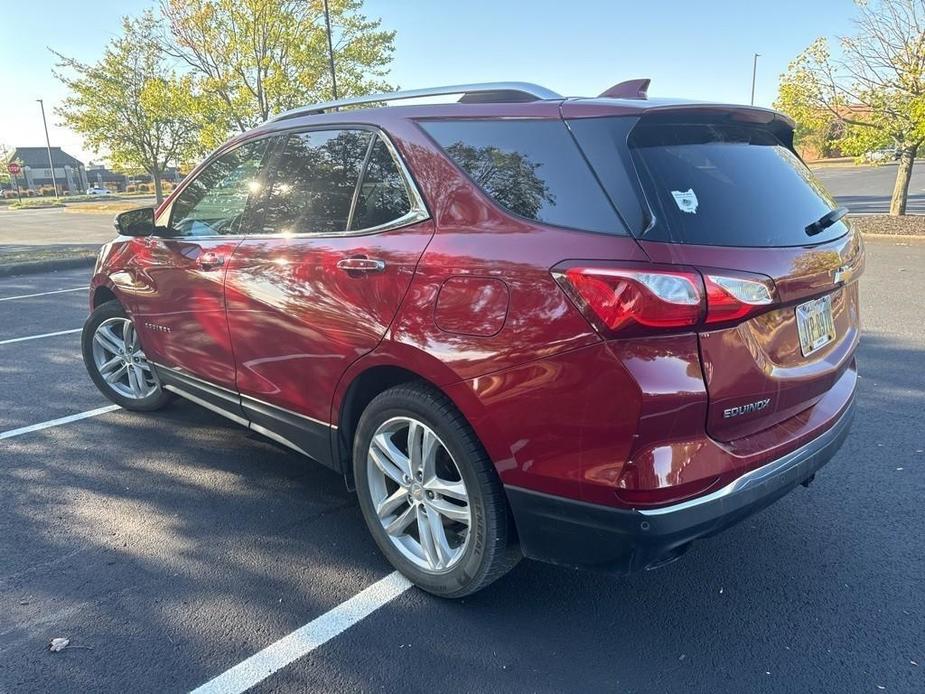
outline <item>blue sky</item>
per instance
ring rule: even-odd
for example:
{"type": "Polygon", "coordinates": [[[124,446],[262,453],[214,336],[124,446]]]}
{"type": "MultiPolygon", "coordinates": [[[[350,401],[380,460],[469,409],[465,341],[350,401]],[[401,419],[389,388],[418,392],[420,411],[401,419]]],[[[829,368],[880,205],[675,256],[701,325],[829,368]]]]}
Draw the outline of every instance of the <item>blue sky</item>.
{"type": "MultiPolygon", "coordinates": [[[[652,77],[651,95],[747,103],[750,96],[752,53],[759,52],[756,104],[769,106],[775,97],[779,77],[791,59],[817,36],[850,33],[853,5],[850,0],[780,0],[759,10],[757,2],[717,0],[709,2],[594,0],[444,1],[366,0],[366,13],[383,19],[384,26],[398,31],[391,81],[405,88],[465,82],[504,80],[533,81],[568,95],[595,95],[616,82],[635,77],[652,77]]],[[[30,1],[2,0],[0,9],[0,143],[11,145],[41,145],[44,141],[37,98],[45,98],[52,142],[87,162],[93,157],[76,135],[59,126],[51,109],[65,94],[50,72],[55,60],[48,47],[85,61],[95,61],[106,42],[118,32],[122,14],[135,14],[154,4],[153,0],[30,1]]]]}

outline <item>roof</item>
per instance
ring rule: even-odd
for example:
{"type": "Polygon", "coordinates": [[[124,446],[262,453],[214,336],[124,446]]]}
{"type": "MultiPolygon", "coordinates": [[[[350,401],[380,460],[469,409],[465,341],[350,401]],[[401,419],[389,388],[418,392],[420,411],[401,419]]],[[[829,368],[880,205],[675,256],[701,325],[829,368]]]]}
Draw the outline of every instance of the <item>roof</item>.
{"type": "Polygon", "coordinates": [[[401,120],[456,118],[589,118],[605,116],[636,116],[679,111],[736,114],[736,119],[762,123],[777,122],[792,129],[794,123],[785,115],[770,109],[752,106],[669,99],[573,98],[547,99],[524,102],[463,103],[459,102],[387,106],[291,115],[284,119],[266,122],[233,140],[243,139],[256,134],[300,127],[331,125],[364,124],[388,128],[401,120]]]}
{"type": "MultiPolygon", "coordinates": [[[[48,168],[48,147],[17,147],[8,158],[6,162],[15,161],[21,162],[23,166],[27,166],[33,168],[48,168]]],[[[52,159],[55,168],[68,166],[75,168],[83,166],[82,162],[65,152],[59,147],[51,147],[52,159]]]]}
{"type": "Polygon", "coordinates": [[[690,101],[679,99],[648,99],[650,79],[629,80],[615,84],[596,97],[566,97],[539,85],[523,82],[499,82],[442,86],[352,97],[298,107],[274,116],[254,130],[264,132],[291,126],[290,121],[295,121],[300,125],[358,123],[377,124],[397,118],[496,117],[548,117],[575,118],[617,115],[643,115],[648,113],[683,110],[689,112],[694,111],[721,112],[743,121],[763,123],[779,122],[792,128],[794,123],[783,114],[771,110],[749,106],[690,101]],[[455,103],[408,104],[408,100],[418,100],[422,97],[461,95],[455,103]],[[385,103],[394,104],[385,109],[381,105],[385,103]]]}

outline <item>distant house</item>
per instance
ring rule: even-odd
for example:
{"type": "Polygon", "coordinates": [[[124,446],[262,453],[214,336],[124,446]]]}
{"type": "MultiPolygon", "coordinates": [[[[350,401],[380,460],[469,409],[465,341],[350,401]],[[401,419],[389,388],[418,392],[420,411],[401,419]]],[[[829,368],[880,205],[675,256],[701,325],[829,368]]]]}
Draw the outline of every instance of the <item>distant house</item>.
{"type": "MultiPolygon", "coordinates": [[[[20,162],[23,170],[16,178],[20,188],[36,190],[47,187],[52,187],[52,176],[49,161],[48,149],[44,147],[16,147],[3,166],[12,161],[20,162]]],[[[66,191],[72,194],[84,192],[88,187],[88,179],[84,164],[58,147],[51,147],[51,153],[55,179],[60,193],[66,191]]]]}

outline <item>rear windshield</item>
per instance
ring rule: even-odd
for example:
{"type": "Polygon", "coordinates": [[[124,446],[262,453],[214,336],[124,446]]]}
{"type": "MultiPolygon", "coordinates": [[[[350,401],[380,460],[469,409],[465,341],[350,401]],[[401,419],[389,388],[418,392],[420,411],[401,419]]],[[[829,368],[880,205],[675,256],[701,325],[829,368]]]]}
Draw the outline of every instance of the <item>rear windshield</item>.
{"type": "Polygon", "coordinates": [[[647,124],[643,120],[630,133],[628,144],[644,193],[654,213],[654,225],[645,234],[645,239],[707,245],[765,247],[795,246],[827,241],[845,234],[848,227],[840,221],[813,237],[806,234],[806,227],[837,206],[806,166],[767,128],[755,125],[688,123],[669,123],[647,124]]]}
{"type": "Polygon", "coordinates": [[[627,234],[616,212],[578,148],[563,121],[535,119],[479,120],[458,120],[422,121],[420,125],[487,195],[504,208],[521,217],[553,225],[611,234],[627,234]]]}

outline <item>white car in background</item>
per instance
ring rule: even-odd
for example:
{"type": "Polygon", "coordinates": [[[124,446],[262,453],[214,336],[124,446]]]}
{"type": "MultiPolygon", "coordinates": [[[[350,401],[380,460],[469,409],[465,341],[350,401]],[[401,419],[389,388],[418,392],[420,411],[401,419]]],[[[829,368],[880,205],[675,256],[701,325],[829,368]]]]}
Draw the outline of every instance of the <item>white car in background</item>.
{"type": "Polygon", "coordinates": [[[103,187],[92,187],[87,189],[86,194],[90,196],[106,196],[114,194],[109,190],[103,187]]]}
{"type": "Polygon", "coordinates": [[[871,163],[884,163],[898,159],[900,154],[899,150],[895,148],[885,148],[881,149],[873,150],[863,154],[863,161],[871,163]]]}

